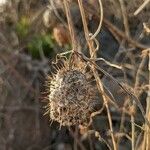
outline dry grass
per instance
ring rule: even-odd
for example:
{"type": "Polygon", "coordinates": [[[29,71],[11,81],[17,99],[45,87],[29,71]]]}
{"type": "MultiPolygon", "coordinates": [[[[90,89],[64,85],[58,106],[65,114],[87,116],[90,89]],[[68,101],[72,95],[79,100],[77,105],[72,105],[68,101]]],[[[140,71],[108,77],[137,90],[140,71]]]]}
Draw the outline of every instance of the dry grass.
{"type": "Polygon", "coordinates": [[[150,122],[149,73],[150,69],[149,62],[150,55],[149,42],[149,9],[148,0],[144,1],[136,0],[132,0],[130,4],[125,0],[113,1],[93,0],[95,1],[73,0],[55,1],[51,0],[46,4],[37,3],[33,0],[27,2],[24,0],[12,3],[3,7],[4,11],[0,12],[0,52],[0,91],[1,95],[0,102],[0,149],[74,149],[88,149],[92,150],[97,149],[112,149],[117,150],[121,149],[146,150],[150,150],[150,122]],[[48,117],[43,117],[43,112],[40,93],[44,88],[42,85],[47,75],[54,71],[49,64],[49,59],[39,45],[39,59],[35,59],[29,54],[27,45],[37,35],[41,33],[45,35],[50,32],[55,41],[52,54],[51,59],[55,59],[54,55],[61,56],[60,58],[66,57],[65,66],[61,64],[49,82],[58,85],[48,85],[48,95],[54,87],[54,94],[46,99],[46,103],[52,104],[48,109],[48,117]],[[74,80],[69,81],[70,78],[75,78],[76,74],[71,74],[75,71],[79,72],[76,84],[74,80]],[[67,103],[66,97],[72,95],[76,98],[67,103]],[[112,39],[103,41],[107,32],[112,39]],[[65,94],[61,97],[60,83],[64,83],[61,89],[65,94]],[[54,30],[61,26],[61,30],[54,35],[54,30]],[[92,93],[96,98],[96,102],[94,103],[95,98],[88,99],[92,93]],[[82,94],[82,89],[86,89],[87,95],[82,94]],[[49,117],[53,120],[52,126],[48,121],[49,117]],[[72,49],[67,52],[69,43],[72,49]],[[92,101],[95,107],[90,110],[92,101]],[[67,106],[68,111],[60,109],[67,106]],[[67,78],[68,79],[65,83],[61,81],[67,78]],[[23,24],[24,30],[19,26],[23,24]],[[60,80],[55,76],[61,76],[60,80]],[[78,86],[80,93],[76,90],[78,86]],[[113,48],[117,43],[118,47],[113,48]],[[60,122],[59,126],[55,121],[60,122]],[[106,56],[112,56],[112,59],[106,56]],[[67,94],[68,90],[72,92],[67,94]],[[84,79],[80,76],[84,75],[84,79]],[[118,50],[116,53],[114,49],[118,50]],[[62,127],[65,125],[69,127],[62,127]]]}
{"type": "MultiPolygon", "coordinates": [[[[97,30],[94,34],[91,34],[88,29],[88,26],[84,9],[83,5],[83,1],[78,0],[78,3],[82,19],[85,36],[86,41],[89,49],[90,57],[89,59],[86,59],[89,64],[91,70],[92,70],[94,78],[95,78],[96,84],[99,91],[102,96],[103,102],[105,106],[107,112],[107,116],[109,124],[109,128],[111,137],[111,140],[113,145],[113,149],[116,150],[120,147],[119,146],[117,142],[118,140],[116,136],[115,138],[115,134],[118,135],[118,132],[114,133],[114,130],[112,122],[112,116],[111,114],[109,100],[108,102],[109,97],[106,92],[105,93],[104,87],[98,73],[97,69],[99,69],[96,64],[95,61],[91,61],[91,59],[97,59],[96,54],[97,49],[94,46],[96,40],[95,38],[99,31],[100,32],[102,20],[103,18],[103,10],[101,1],[99,1],[100,7],[100,12],[101,16],[100,19],[100,23],[97,30]]],[[[135,148],[136,139],[135,134],[136,130],[135,127],[135,123],[136,107],[140,107],[138,108],[140,109],[144,119],[145,119],[145,123],[142,125],[146,125],[148,129],[150,125],[150,124],[146,114],[143,107],[138,99],[139,95],[139,92],[135,90],[139,85],[140,79],[139,74],[144,66],[142,66],[146,63],[146,59],[147,55],[143,55],[146,57],[143,57],[136,74],[135,85],[133,90],[135,91],[134,94],[130,93],[128,89],[127,89],[117,82],[128,94],[130,97],[130,99],[135,99],[131,101],[127,101],[125,105],[124,104],[124,108],[127,104],[129,108],[129,113],[131,117],[131,138],[130,136],[126,134],[122,134],[122,136],[126,136],[131,142],[132,148],[132,150],[136,149],[135,148]]],[[[77,41],[76,43],[75,33],[71,16],[69,8],[69,3],[65,0],[64,1],[64,3],[70,32],[70,36],[72,36],[72,44],[73,46],[72,53],[76,53],[77,49],[77,41]]],[[[121,6],[121,11],[123,15],[123,19],[125,31],[125,37],[130,38],[130,35],[128,21],[126,12],[125,7],[123,1],[119,1],[121,6]]],[[[99,111],[95,112],[90,115],[93,117],[99,113],[99,111]]],[[[143,149],[149,149],[149,146],[147,142],[147,146],[141,148],[143,149]]],[[[75,59],[73,63],[79,63],[79,59],[75,59]]],[[[84,59],[85,59],[85,55],[84,57],[81,50],[80,56],[84,59]]],[[[147,135],[145,140],[145,136],[144,134],[143,141],[147,141],[148,136],[147,135]]],[[[96,129],[94,132],[98,134],[98,138],[99,136],[99,132],[96,132],[96,129]]],[[[126,113],[123,110],[122,113],[126,113]]],[[[134,41],[132,40],[128,39],[130,40],[128,41],[134,41]]],[[[133,43],[131,44],[135,43],[137,42],[131,42],[133,43]]],[[[141,45],[137,43],[136,45],[141,45]]],[[[73,57],[69,58],[72,59],[72,58],[73,57]]],[[[109,145],[108,148],[110,148],[109,145]]],[[[115,81],[113,78],[112,79],[115,81]]]]}

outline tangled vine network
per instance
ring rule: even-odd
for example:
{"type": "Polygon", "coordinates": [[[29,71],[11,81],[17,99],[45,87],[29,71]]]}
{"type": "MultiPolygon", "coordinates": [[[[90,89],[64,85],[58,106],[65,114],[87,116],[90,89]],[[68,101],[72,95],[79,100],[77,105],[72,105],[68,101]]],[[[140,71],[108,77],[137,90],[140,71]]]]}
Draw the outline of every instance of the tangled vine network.
{"type": "MultiPolygon", "coordinates": [[[[48,114],[51,120],[59,122],[60,126],[67,126],[69,127],[75,125],[84,127],[88,128],[91,124],[93,120],[93,117],[101,113],[105,108],[106,110],[109,124],[110,132],[111,139],[114,150],[118,150],[112,122],[112,118],[109,104],[112,98],[110,95],[112,94],[111,91],[108,95],[100,78],[99,71],[111,79],[115,83],[119,85],[129,96],[132,100],[132,103],[137,105],[141,112],[143,116],[148,127],[150,127],[150,124],[148,120],[145,116],[145,112],[143,107],[137,97],[124,86],[108,73],[100,67],[95,63],[100,60],[104,61],[108,65],[116,68],[122,70],[121,66],[116,65],[109,62],[102,58],[98,58],[96,53],[99,48],[99,43],[96,38],[101,29],[103,20],[103,8],[101,0],[99,0],[99,7],[100,17],[98,27],[94,34],[90,33],[83,4],[83,0],[77,0],[82,20],[86,42],[87,43],[90,56],[89,58],[83,54],[82,49],[76,37],[76,33],[74,29],[73,21],[70,10],[70,3],[66,0],[63,1],[66,14],[71,40],[72,46],[72,50],[65,53],[59,54],[57,56],[56,61],[53,65],[56,71],[51,75],[53,76],[48,76],[47,82],[48,98],[49,101],[46,108],[47,108],[46,114],[48,114]],[[96,108],[99,104],[99,95],[101,95],[103,103],[102,107],[98,109],[96,108]],[[69,59],[64,55],[69,54],[69,59]]],[[[134,114],[134,107],[130,112],[125,107],[124,111],[131,114],[131,118],[134,114]]],[[[100,139],[100,134],[95,131],[95,133],[100,139]]],[[[106,142],[107,146],[111,149],[111,146],[106,142]]],[[[114,104],[115,106],[119,108],[120,107],[114,104]]]]}

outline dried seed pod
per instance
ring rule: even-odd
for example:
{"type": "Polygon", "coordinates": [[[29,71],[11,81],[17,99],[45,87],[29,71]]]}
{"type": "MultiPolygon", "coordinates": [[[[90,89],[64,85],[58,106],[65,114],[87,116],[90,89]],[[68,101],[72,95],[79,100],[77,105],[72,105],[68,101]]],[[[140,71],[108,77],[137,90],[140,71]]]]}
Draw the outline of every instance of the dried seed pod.
{"type": "Polygon", "coordinates": [[[97,98],[97,93],[96,86],[93,86],[90,81],[91,81],[89,77],[89,72],[86,72],[84,64],[79,64],[79,66],[75,66],[71,68],[69,67],[68,62],[65,62],[63,67],[57,70],[57,73],[53,75],[53,76],[49,82],[48,90],[50,91],[48,98],[49,99],[48,110],[49,115],[52,120],[59,122],[61,126],[69,126],[77,124],[80,124],[87,125],[89,121],[91,112],[93,111],[93,108],[97,98]]]}

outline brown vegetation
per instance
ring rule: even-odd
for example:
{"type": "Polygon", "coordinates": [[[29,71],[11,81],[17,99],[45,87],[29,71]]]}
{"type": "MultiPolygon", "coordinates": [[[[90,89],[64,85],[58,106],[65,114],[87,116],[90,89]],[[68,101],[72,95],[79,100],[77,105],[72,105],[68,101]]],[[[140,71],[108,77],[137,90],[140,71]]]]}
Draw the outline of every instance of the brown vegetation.
{"type": "Polygon", "coordinates": [[[0,149],[20,150],[41,150],[54,149],[58,150],[67,149],[84,149],[96,150],[103,149],[109,149],[120,150],[124,149],[141,150],[150,150],[150,118],[149,75],[150,67],[149,63],[150,51],[149,27],[150,21],[150,9],[149,0],[130,0],[132,1],[122,0],[115,1],[109,0],[54,0],[44,1],[28,0],[11,0],[0,6],[0,109],[0,149]],[[44,87],[46,77],[48,77],[48,84],[44,87]],[[43,116],[47,108],[47,116],[43,116]]]}

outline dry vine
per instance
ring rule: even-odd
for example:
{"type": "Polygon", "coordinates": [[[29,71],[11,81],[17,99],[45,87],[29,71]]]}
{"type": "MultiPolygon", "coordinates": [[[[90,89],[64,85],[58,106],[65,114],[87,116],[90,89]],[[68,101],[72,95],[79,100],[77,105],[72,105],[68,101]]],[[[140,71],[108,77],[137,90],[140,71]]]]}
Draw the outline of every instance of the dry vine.
{"type": "MultiPolygon", "coordinates": [[[[97,35],[100,31],[102,25],[103,15],[103,9],[101,0],[99,0],[100,8],[100,19],[99,23],[98,28],[94,34],[90,33],[88,27],[82,0],[78,0],[78,4],[80,11],[82,19],[85,36],[86,41],[88,45],[90,56],[88,59],[83,53],[78,51],[78,46],[76,36],[70,11],[69,6],[69,2],[66,0],[63,1],[67,18],[72,44],[72,50],[68,52],[71,54],[69,60],[66,59],[65,61],[61,62],[61,66],[56,60],[56,74],[53,74],[52,78],[48,79],[49,84],[48,87],[50,91],[49,98],[49,103],[47,107],[47,112],[52,120],[60,122],[60,126],[68,126],[77,125],[81,127],[86,126],[87,128],[91,125],[93,117],[101,113],[101,110],[97,111],[94,110],[94,102],[97,98],[96,97],[97,90],[101,96],[102,94],[103,103],[106,109],[109,125],[112,144],[114,150],[118,150],[117,143],[117,138],[113,128],[112,119],[108,97],[109,97],[106,93],[102,82],[98,74],[98,70],[102,72],[116,83],[126,92],[127,92],[133,103],[133,107],[131,107],[132,134],[132,138],[126,134],[118,134],[118,137],[124,136],[130,140],[132,144],[132,150],[134,150],[135,146],[135,141],[134,132],[135,134],[134,109],[136,103],[141,112],[148,128],[150,127],[150,124],[142,105],[136,96],[105,71],[96,64],[96,61],[101,59],[109,65],[117,68],[122,69],[121,67],[114,64],[110,64],[109,62],[102,58],[97,58],[96,52],[99,48],[99,44],[96,38],[97,35]],[[96,87],[93,88],[91,82],[94,76],[96,83],[96,87]],[[96,43],[96,49],[95,45],[96,43]]],[[[134,45],[141,48],[146,47],[141,44],[136,42],[129,37],[130,33],[129,32],[127,18],[125,15],[124,4],[120,1],[121,8],[123,16],[126,35],[119,31],[104,18],[104,23],[110,27],[112,31],[115,31],[120,36],[134,45]]],[[[100,135],[97,131],[94,131],[99,140],[105,142],[109,149],[111,149],[109,145],[100,135]]],[[[138,79],[134,86],[137,87],[138,79]]],[[[139,73],[137,72],[137,78],[139,73]]],[[[139,65],[139,70],[141,67],[139,65]]],[[[102,110],[104,109],[102,106],[102,110]]],[[[90,130],[87,131],[90,132],[90,130]]]]}

